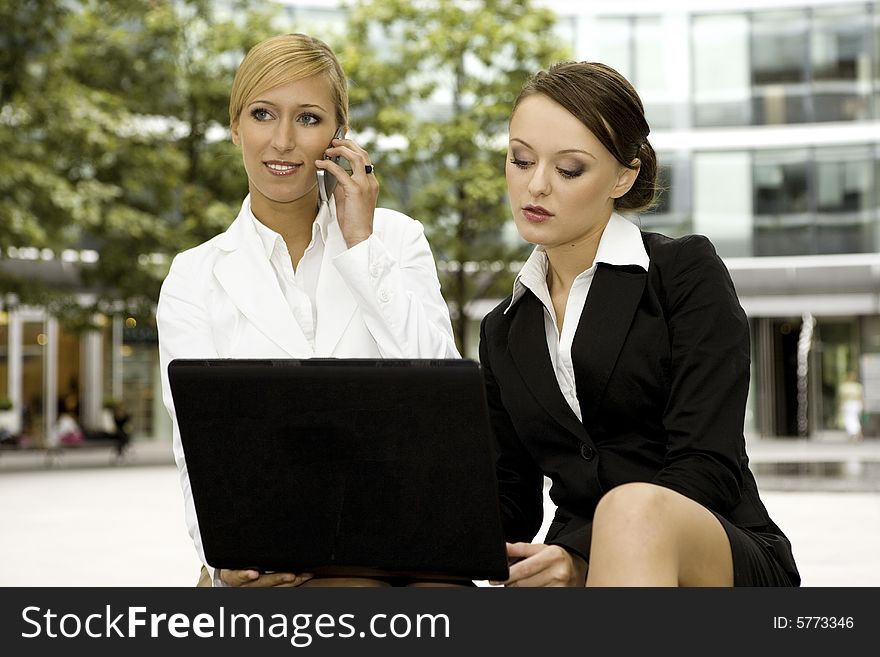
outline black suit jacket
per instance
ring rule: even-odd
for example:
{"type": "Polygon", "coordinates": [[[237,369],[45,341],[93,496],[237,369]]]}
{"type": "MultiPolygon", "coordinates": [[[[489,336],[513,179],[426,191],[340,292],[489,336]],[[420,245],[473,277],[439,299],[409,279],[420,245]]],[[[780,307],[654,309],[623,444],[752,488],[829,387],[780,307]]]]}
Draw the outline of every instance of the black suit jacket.
{"type": "Polygon", "coordinates": [[[698,235],[675,239],[652,233],[641,234],[650,259],[649,272],[634,266],[598,265],[574,339],[572,351],[577,393],[584,421],[579,421],[559,390],[547,349],[542,304],[529,290],[505,313],[510,297],[493,310],[482,321],[480,351],[497,450],[497,468],[505,529],[509,541],[532,541],[543,519],[543,474],[552,480],[550,495],[558,509],[545,542],[561,545],[589,561],[592,519],[598,501],[606,491],[626,482],[652,482],[679,492],[740,526],[761,534],[795,582],[800,581],[788,540],[771,520],[761,500],[747,460],[743,431],[750,362],[748,322],[726,268],[707,238],[698,235]]]}

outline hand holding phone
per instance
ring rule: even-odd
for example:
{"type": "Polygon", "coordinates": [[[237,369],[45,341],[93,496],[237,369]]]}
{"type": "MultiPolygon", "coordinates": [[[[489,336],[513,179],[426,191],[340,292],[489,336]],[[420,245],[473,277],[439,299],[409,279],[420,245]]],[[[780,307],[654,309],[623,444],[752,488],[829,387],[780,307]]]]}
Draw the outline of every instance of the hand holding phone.
{"type": "Polygon", "coordinates": [[[379,187],[370,158],[369,153],[352,140],[344,138],[345,130],[339,130],[336,134],[335,141],[325,151],[324,160],[328,160],[328,155],[332,156],[329,161],[316,160],[315,165],[318,180],[320,208],[327,207],[335,210],[337,224],[349,249],[372,236],[374,214],[379,191],[379,187]],[[331,207],[329,201],[338,185],[344,189],[337,195],[333,196],[334,203],[331,207]],[[333,174],[340,176],[338,182],[333,174]],[[340,166],[338,170],[333,164],[340,166]]]}
{"type": "MultiPolygon", "coordinates": [[[[316,173],[320,201],[322,205],[329,202],[329,200],[334,191],[338,181],[334,175],[328,171],[318,169],[316,173]]],[[[336,132],[333,139],[342,139],[345,135],[345,129],[341,126],[336,132]]],[[[325,155],[325,159],[331,159],[335,164],[340,164],[342,158],[338,157],[328,158],[325,155]]]]}

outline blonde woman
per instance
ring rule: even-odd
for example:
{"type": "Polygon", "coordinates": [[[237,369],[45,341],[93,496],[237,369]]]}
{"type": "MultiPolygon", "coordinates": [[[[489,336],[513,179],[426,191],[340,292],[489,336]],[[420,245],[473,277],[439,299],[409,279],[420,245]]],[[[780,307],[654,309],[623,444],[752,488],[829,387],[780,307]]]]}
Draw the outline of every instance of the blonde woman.
{"type": "MultiPolygon", "coordinates": [[[[175,358],[277,358],[350,357],[458,358],[449,316],[440,288],[435,263],[420,223],[398,212],[376,207],[379,186],[369,154],[351,139],[342,138],[348,126],[348,99],[345,75],[334,53],[320,40],[301,34],[275,36],[254,46],[242,61],[232,87],[229,109],[232,140],[240,147],[250,189],[237,217],[223,234],[176,256],[162,287],[157,314],[164,401],[174,423],[174,451],[185,499],[186,522],[200,557],[205,563],[166,367],[175,358]],[[339,181],[329,198],[319,196],[319,171],[339,181]],[[343,157],[352,165],[350,174],[330,158],[343,157]]],[[[323,584],[382,584],[377,580],[312,579],[308,574],[216,570],[206,563],[201,584],[220,586],[291,586],[323,584]]]]}

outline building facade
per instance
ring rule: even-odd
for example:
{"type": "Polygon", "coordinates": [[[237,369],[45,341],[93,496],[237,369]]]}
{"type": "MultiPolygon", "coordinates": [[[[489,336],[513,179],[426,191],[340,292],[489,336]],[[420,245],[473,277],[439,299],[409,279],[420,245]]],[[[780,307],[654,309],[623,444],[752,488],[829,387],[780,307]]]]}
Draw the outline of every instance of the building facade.
{"type": "MultiPolygon", "coordinates": [[[[94,330],[74,331],[44,308],[19,305],[12,295],[4,295],[0,304],[0,436],[13,434],[21,445],[45,446],[52,443],[52,435],[60,413],[68,406],[73,411],[80,426],[86,432],[115,431],[110,410],[112,404],[123,402],[131,418],[127,427],[133,436],[158,436],[170,438],[170,420],[162,405],[158,366],[157,335],[154,327],[139,325],[134,317],[99,315],[93,318],[94,330]]],[[[46,254],[46,259],[37,263],[25,258],[7,258],[3,267],[13,270],[39,270],[39,276],[45,279],[47,271],[59,271],[63,268],[46,254]]],[[[71,279],[75,275],[69,271],[63,274],[71,279]]]]}
{"type": "MultiPolygon", "coordinates": [[[[663,191],[657,211],[633,219],[644,228],[676,236],[692,233],[708,235],[727,264],[750,322],[752,335],[752,383],[746,429],[750,434],[769,436],[819,436],[842,432],[839,387],[853,371],[864,385],[866,400],[865,435],[880,434],[880,2],[751,0],[640,2],[548,2],[560,19],[556,30],[578,59],[604,62],[621,71],[641,93],[652,130],[650,138],[658,153],[663,191]]],[[[0,399],[11,399],[16,416],[45,432],[54,418],[55,399],[72,389],[79,390],[83,419],[96,422],[105,396],[124,398],[135,413],[135,434],[171,436],[160,395],[155,333],[148,327],[126,326],[126,319],[107,320],[101,330],[73,336],[40,309],[17,308],[7,303],[0,315],[0,399]]],[[[341,32],[345,13],[337,2],[284,0],[284,21],[300,30],[341,32]]],[[[497,300],[472,305],[473,342],[481,312],[497,300]]]]}
{"type": "Polygon", "coordinates": [[[758,435],[805,436],[842,431],[838,388],[853,371],[863,382],[867,399],[866,433],[877,432],[878,395],[877,364],[880,352],[880,236],[878,221],[880,190],[880,8],[876,2],[759,0],[741,2],[669,2],[660,11],[654,2],[589,3],[591,13],[559,14],[570,35],[577,58],[601,61],[614,66],[632,82],[641,95],[652,128],[651,141],[658,152],[663,192],[658,210],[638,218],[641,227],[675,236],[691,233],[708,235],[726,262],[751,323],[754,361],[747,430],[758,435]]]}

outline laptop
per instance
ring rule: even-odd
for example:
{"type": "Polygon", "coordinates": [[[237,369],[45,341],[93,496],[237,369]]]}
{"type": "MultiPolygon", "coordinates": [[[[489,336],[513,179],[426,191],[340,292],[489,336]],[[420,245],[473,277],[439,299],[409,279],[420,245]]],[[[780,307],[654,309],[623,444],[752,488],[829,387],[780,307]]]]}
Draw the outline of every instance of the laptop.
{"type": "Polygon", "coordinates": [[[447,580],[505,580],[508,572],[486,398],[479,363],[465,360],[329,359],[176,359],[169,364],[168,373],[206,559],[214,567],[346,576],[398,576],[447,580]]]}

